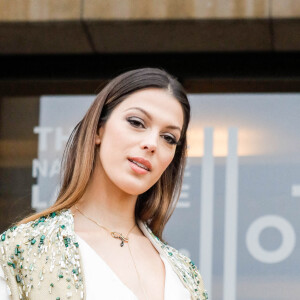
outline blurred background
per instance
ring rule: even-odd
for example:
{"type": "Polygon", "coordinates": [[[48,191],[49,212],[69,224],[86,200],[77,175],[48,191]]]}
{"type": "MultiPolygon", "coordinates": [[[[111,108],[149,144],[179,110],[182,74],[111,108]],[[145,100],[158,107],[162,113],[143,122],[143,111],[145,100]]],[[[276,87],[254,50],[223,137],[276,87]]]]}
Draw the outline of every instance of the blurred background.
{"type": "Polygon", "coordinates": [[[0,0],[0,232],[29,213],[42,210],[54,202],[57,189],[60,157],[71,129],[84,114],[95,96],[108,80],[125,71],[141,67],[158,67],[166,70],[178,78],[187,90],[192,108],[192,118],[188,133],[189,151],[182,192],[176,209],[164,232],[164,238],[173,246],[192,258],[201,271],[211,300],[299,300],[299,271],[300,247],[298,243],[300,199],[300,0],[100,0],[0,0]]]}

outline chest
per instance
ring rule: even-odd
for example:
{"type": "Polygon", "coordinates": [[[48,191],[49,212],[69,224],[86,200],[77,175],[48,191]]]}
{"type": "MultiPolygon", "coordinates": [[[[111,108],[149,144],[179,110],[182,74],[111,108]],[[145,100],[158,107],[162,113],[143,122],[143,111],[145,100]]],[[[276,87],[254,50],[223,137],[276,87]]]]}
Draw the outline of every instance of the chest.
{"type": "Polygon", "coordinates": [[[88,233],[78,232],[79,242],[81,241],[81,247],[89,253],[99,263],[101,263],[114,279],[120,284],[131,291],[137,299],[147,300],[152,299],[163,300],[165,291],[165,266],[159,254],[148,239],[141,237],[135,237],[130,239],[129,244],[125,243],[123,247],[120,247],[120,242],[110,237],[101,234],[92,236],[88,233]]]}

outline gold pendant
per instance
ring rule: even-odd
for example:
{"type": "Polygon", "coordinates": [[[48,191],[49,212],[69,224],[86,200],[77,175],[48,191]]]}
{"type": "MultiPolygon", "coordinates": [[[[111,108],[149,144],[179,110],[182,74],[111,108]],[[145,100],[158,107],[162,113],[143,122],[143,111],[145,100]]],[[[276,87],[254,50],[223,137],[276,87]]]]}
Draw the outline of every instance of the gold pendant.
{"type": "Polygon", "coordinates": [[[128,244],[128,238],[124,237],[122,234],[122,233],[115,232],[111,232],[112,237],[116,238],[121,240],[121,242],[120,246],[122,247],[124,246],[124,242],[127,242],[128,244]]]}

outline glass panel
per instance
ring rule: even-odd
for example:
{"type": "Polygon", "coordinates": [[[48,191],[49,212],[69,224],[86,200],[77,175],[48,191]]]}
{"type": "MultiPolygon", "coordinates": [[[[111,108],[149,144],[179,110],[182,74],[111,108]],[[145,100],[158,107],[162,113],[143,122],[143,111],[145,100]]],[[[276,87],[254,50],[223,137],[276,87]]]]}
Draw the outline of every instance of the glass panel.
{"type": "Polygon", "coordinates": [[[33,132],[33,127],[38,124],[39,110],[39,97],[8,97],[0,99],[0,230],[1,232],[13,223],[31,212],[31,186],[36,182],[32,177],[32,160],[37,154],[37,137],[33,132]]]}
{"type": "MultiPolygon", "coordinates": [[[[297,238],[299,234],[300,188],[300,94],[200,94],[191,94],[192,118],[188,133],[189,153],[182,191],[178,205],[165,230],[164,237],[170,244],[192,258],[201,271],[211,299],[218,300],[252,300],[297,299],[299,292],[298,282],[300,275],[297,267],[300,253],[297,238]]],[[[40,210],[49,205],[55,198],[55,191],[58,181],[59,164],[54,161],[60,158],[64,143],[71,129],[85,113],[94,96],[46,96],[39,98],[3,98],[0,103],[0,228],[1,232],[14,221],[34,209],[40,210]]]]}

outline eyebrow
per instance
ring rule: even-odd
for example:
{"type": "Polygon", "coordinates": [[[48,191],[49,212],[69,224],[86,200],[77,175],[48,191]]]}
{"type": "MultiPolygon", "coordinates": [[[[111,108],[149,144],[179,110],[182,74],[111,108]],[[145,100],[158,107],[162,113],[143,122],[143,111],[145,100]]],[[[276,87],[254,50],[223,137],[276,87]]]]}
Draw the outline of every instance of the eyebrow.
{"type": "MultiPolygon", "coordinates": [[[[132,110],[135,109],[141,111],[143,113],[152,121],[152,117],[151,116],[148,112],[143,109],[139,107],[130,107],[132,108],[128,108],[128,109],[124,111],[132,110]]],[[[172,125],[168,125],[167,127],[166,125],[166,128],[179,130],[180,134],[181,132],[181,128],[177,126],[172,125]]]]}

